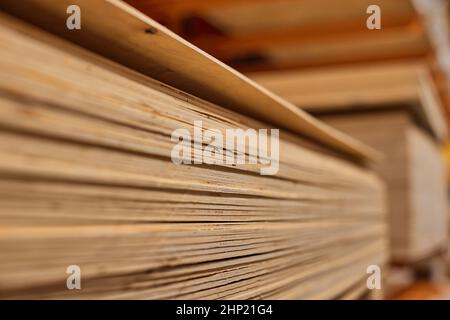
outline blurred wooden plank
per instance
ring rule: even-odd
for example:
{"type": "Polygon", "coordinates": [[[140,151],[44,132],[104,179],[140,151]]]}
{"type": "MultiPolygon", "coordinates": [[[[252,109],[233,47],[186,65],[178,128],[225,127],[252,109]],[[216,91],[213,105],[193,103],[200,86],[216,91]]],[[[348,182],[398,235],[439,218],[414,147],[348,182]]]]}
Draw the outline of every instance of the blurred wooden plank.
{"type": "Polygon", "coordinates": [[[179,19],[178,23],[192,15],[196,15],[209,21],[230,35],[237,36],[245,34],[265,32],[275,29],[282,29],[295,28],[310,29],[315,26],[320,26],[324,24],[332,24],[336,26],[342,22],[358,20],[364,27],[367,16],[366,10],[369,5],[379,5],[383,13],[383,25],[393,19],[401,21],[409,19],[415,12],[410,0],[399,0],[395,1],[383,0],[348,0],[344,1],[322,0],[250,0],[245,2],[237,0],[214,0],[210,1],[196,0],[125,0],[131,5],[151,17],[156,14],[179,19]]]}
{"type": "Polygon", "coordinates": [[[424,57],[430,52],[430,48],[427,37],[421,27],[413,24],[411,27],[395,27],[383,30],[378,33],[368,35],[368,30],[353,33],[337,34],[309,40],[301,41],[297,43],[291,43],[285,46],[271,47],[261,52],[275,68],[283,68],[304,67],[370,61],[377,61],[399,59],[405,59],[413,57],[424,57]]]}
{"type": "Polygon", "coordinates": [[[395,105],[402,104],[411,108],[418,118],[423,127],[430,131],[438,139],[445,139],[447,135],[447,127],[444,119],[443,108],[433,83],[427,65],[419,61],[408,63],[385,63],[312,69],[304,71],[286,71],[253,73],[248,75],[253,79],[288,100],[310,112],[317,114],[327,112],[338,112],[348,110],[355,110],[367,108],[390,108],[395,105]]]}
{"type": "Polygon", "coordinates": [[[285,1],[257,2],[253,2],[230,5],[226,7],[211,8],[203,14],[208,19],[225,30],[232,35],[256,33],[264,32],[275,29],[298,28],[310,28],[313,26],[332,23],[337,24],[343,21],[354,20],[358,20],[365,27],[367,16],[366,10],[369,5],[379,5],[382,11],[383,17],[395,16],[402,20],[415,14],[414,9],[410,0],[399,0],[395,1],[383,0],[347,0],[343,1],[325,0],[283,0],[285,1]]]}
{"type": "Polygon", "coordinates": [[[348,19],[344,21],[336,23],[325,22],[320,25],[273,29],[262,32],[233,36],[194,36],[187,38],[192,42],[207,52],[222,60],[226,60],[252,53],[259,53],[264,55],[280,64],[294,63],[306,65],[317,64],[328,64],[335,63],[344,57],[334,56],[333,47],[342,48],[348,47],[346,52],[348,60],[359,60],[358,56],[365,54],[362,49],[372,43],[378,44],[372,50],[371,56],[375,58],[382,55],[389,59],[389,53],[395,56],[401,47],[403,56],[413,56],[419,54],[424,54],[430,50],[422,28],[417,21],[417,17],[405,17],[405,21],[396,17],[392,19],[385,18],[382,30],[374,32],[367,29],[364,21],[348,19]],[[314,59],[313,55],[306,60],[309,51],[313,51],[317,54],[324,45],[330,50],[326,56],[314,59]],[[294,51],[288,55],[284,51],[294,51]],[[352,49],[358,47],[361,52],[352,49]],[[337,46],[338,42],[342,46],[337,46]]]}

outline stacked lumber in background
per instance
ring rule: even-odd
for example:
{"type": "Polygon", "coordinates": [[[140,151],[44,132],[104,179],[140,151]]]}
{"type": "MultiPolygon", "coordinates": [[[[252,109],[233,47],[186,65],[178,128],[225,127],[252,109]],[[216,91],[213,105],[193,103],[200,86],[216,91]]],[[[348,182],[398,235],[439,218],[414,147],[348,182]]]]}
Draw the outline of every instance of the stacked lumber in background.
{"type": "Polygon", "coordinates": [[[393,261],[404,262],[416,261],[428,257],[445,246],[447,238],[447,226],[446,173],[437,143],[428,134],[416,126],[410,115],[402,111],[389,112],[354,114],[342,117],[336,116],[324,117],[325,121],[342,130],[358,138],[381,151],[386,155],[386,159],[377,166],[377,170],[387,183],[388,187],[390,213],[391,250],[393,261]]]}
{"type": "Polygon", "coordinates": [[[58,37],[1,12],[0,21],[0,298],[141,298],[152,299],[343,298],[355,298],[366,290],[367,266],[384,266],[387,258],[386,210],[383,184],[367,166],[374,151],[309,116],[289,103],[183,41],[151,20],[118,1],[2,1],[1,8],[47,29],[59,26],[64,30],[67,4],[79,4],[83,9],[83,27],[78,34],[65,31],[58,37]],[[171,160],[171,132],[180,128],[192,131],[195,120],[201,120],[205,129],[214,128],[224,132],[226,128],[280,128],[280,167],[276,176],[261,176],[258,165],[176,165],[171,160]],[[65,271],[71,264],[81,267],[81,290],[67,290],[65,271]],[[69,39],[86,48],[78,47],[62,38],[69,39]]]}
{"type": "Polygon", "coordinates": [[[391,261],[395,263],[411,263],[431,256],[446,246],[447,229],[446,171],[438,144],[447,136],[446,127],[437,96],[426,67],[419,63],[404,63],[371,64],[359,66],[345,66],[304,71],[295,71],[256,73],[250,76],[270,89],[314,114],[331,125],[357,138],[383,153],[385,157],[383,161],[375,164],[376,170],[387,184],[390,218],[391,261]]]}
{"type": "Polygon", "coordinates": [[[301,0],[263,1],[217,0],[207,1],[185,0],[125,0],[130,4],[164,24],[202,49],[239,70],[248,72],[259,70],[299,68],[357,62],[406,59],[421,57],[429,53],[430,41],[412,0],[340,0],[301,0]],[[367,28],[367,8],[372,5],[380,6],[382,13],[382,28],[375,31],[367,28]]]}
{"type": "Polygon", "coordinates": [[[391,109],[403,105],[410,109],[422,126],[433,133],[440,140],[446,138],[447,130],[443,115],[439,97],[432,82],[430,72],[426,64],[418,60],[405,62],[370,63],[358,65],[346,65],[334,67],[310,69],[306,71],[294,70],[287,71],[257,72],[249,76],[289,101],[316,115],[359,111],[363,109],[391,109]]]}

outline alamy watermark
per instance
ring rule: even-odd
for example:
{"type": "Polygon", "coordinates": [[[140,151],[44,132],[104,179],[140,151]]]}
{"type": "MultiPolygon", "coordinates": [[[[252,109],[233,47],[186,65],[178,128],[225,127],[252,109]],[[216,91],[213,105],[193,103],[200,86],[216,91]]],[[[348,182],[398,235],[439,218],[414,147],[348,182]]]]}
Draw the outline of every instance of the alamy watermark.
{"type": "Polygon", "coordinates": [[[239,128],[229,128],[225,129],[225,138],[221,130],[217,129],[203,129],[203,125],[202,121],[194,121],[193,136],[188,129],[177,129],[172,132],[171,141],[178,143],[172,148],[171,155],[172,162],[178,165],[183,164],[190,164],[243,165],[261,165],[260,170],[260,175],[276,175],[279,169],[279,129],[262,129],[256,130],[250,128],[246,130],[239,128]]]}
{"type": "Polygon", "coordinates": [[[77,5],[69,5],[66,10],[66,13],[70,15],[68,17],[66,20],[66,25],[67,29],[72,30],[80,30],[81,28],[81,10],[79,6],[77,5]]]}
{"type": "Polygon", "coordinates": [[[369,265],[366,270],[367,274],[371,274],[370,275],[367,279],[366,284],[367,288],[371,290],[376,289],[381,289],[381,268],[377,265],[369,265]]]}
{"type": "Polygon", "coordinates": [[[79,266],[77,265],[71,265],[67,267],[66,272],[68,275],[66,282],[67,289],[72,290],[76,289],[79,290],[81,289],[81,270],[79,266]]]}
{"type": "MultiPolygon", "coordinates": [[[[69,16],[66,20],[66,25],[67,29],[72,30],[81,30],[81,10],[79,6],[72,4],[67,7],[66,12],[69,16]]],[[[371,15],[366,19],[366,25],[369,30],[377,30],[381,29],[381,9],[378,5],[372,4],[367,7],[366,13],[371,15]]]]}
{"type": "Polygon", "coordinates": [[[381,8],[377,5],[369,5],[367,8],[366,13],[371,15],[367,18],[366,23],[366,25],[369,30],[380,30],[381,28],[381,8]]]}

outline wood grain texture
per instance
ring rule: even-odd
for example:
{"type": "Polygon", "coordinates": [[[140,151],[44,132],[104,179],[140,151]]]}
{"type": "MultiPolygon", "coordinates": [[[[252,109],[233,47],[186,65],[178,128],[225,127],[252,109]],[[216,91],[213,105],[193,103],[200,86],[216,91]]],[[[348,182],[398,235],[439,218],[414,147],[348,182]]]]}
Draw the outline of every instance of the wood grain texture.
{"type": "Polygon", "coordinates": [[[0,3],[0,8],[18,16],[115,61],[183,91],[246,115],[253,117],[300,134],[361,159],[377,157],[376,152],[353,139],[327,126],[278,96],[197,48],[135,9],[120,0],[63,0],[59,1],[43,0],[10,1],[5,0],[0,3]],[[83,28],[76,32],[72,32],[65,27],[67,18],[66,9],[69,4],[79,5],[83,13],[83,28]],[[108,19],[98,19],[99,12],[108,19]]]}
{"type": "Polygon", "coordinates": [[[384,265],[387,258],[387,243],[383,184],[371,171],[351,159],[282,129],[280,143],[280,170],[276,176],[260,176],[258,166],[204,165],[175,165],[171,160],[171,132],[177,128],[193,129],[193,121],[201,119],[205,128],[264,128],[268,125],[185,93],[94,54],[2,14],[0,22],[0,297],[4,298],[227,299],[322,299],[343,297],[360,284],[370,264],[384,265]],[[65,269],[74,263],[82,269],[82,290],[67,290],[65,269]]]}

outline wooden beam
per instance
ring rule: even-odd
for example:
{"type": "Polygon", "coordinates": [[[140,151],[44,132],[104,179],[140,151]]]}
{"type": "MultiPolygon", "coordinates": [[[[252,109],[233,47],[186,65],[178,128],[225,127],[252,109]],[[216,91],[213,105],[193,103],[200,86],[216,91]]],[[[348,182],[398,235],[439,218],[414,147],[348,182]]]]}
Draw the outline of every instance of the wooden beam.
{"type": "Polygon", "coordinates": [[[400,18],[387,16],[383,18],[383,29],[375,32],[367,29],[365,22],[358,19],[352,20],[348,20],[338,23],[326,23],[318,25],[310,26],[276,29],[258,33],[230,36],[226,36],[196,37],[194,34],[187,39],[209,52],[217,52],[228,56],[240,54],[247,52],[262,51],[276,47],[311,42],[318,42],[331,40],[337,37],[349,37],[351,34],[356,36],[361,35],[369,37],[378,37],[390,32],[391,29],[410,28],[418,28],[412,25],[417,26],[417,16],[400,18]]]}
{"type": "Polygon", "coordinates": [[[161,18],[165,21],[170,21],[167,27],[179,30],[184,21],[194,17],[202,19],[231,36],[236,37],[258,33],[269,33],[275,30],[281,31],[290,29],[313,30],[324,25],[339,29],[351,22],[355,22],[359,26],[365,26],[367,17],[366,8],[371,4],[378,4],[383,9],[383,27],[388,27],[392,20],[404,21],[409,19],[416,14],[409,0],[399,0],[394,2],[386,0],[371,1],[367,0],[349,0],[336,2],[332,0],[267,0],[233,1],[214,0],[210,1],[188,0],[170,0],[166,1],[144,0],[126,0],[134,7],[151,17],[157,20],[161,18]]]}
{"type": "Polygon", "coordinates": [[[410,0],[398,0],[394,1],[386,0],[347,0],[343,1],[327,0],[287,0],[283,1],[263,2],[262,3],[252,2],[248,3],[244,1],[242,4],[216,8],[212,7],[203,13],[203,16],[213,23],[227,31],[229,34],[234,36],[248,34],[269,32],[272,30],[294,28],[311,28],[325,24],[334,24],[345,23],[345,21],[359,20],[364,27],[366,23],[367,16],[366,10],[369,5],[377,5],[381,7],[384,22],[385,17],[398,17],[399,21],[416,14],[410,0]]]}
{"type": "Polygon", "coordinates": [[[337,30],[327,33],[323,33],[301,30],[290,30],[237,38],[211,37],[200,39],[192,39],[193,43],[223,61],[232,62],[238,58],[258,54],[266,58],[265,63],[277,66],[284,65],[301,67],[333,64],[347,62],[402,58],[425,56],[432,49],[424,29],[416,19],[405,25],[396,25],[375,31],[367,30],[365,27],[351,30],[347,29],[337,30]]]}
{"type": "Polygon", "coordinates": [[[447,135],[447,127],[445,122],[440,98],[432,80],[431,73],[427,65],[420,61],[416,61],[412,63],[400,63],[368,64],[364,66],[350,66],[331,68],[320,68],[316,70],[273,72],[249,74],[251,78],[288,100],[314,114],[337,112],[353,110],[360,108],[389,108],[395,105],[405,105],[410,106],[412,111],[417,117],[422,125],[438,139],[445,139],[447,135]]]}

